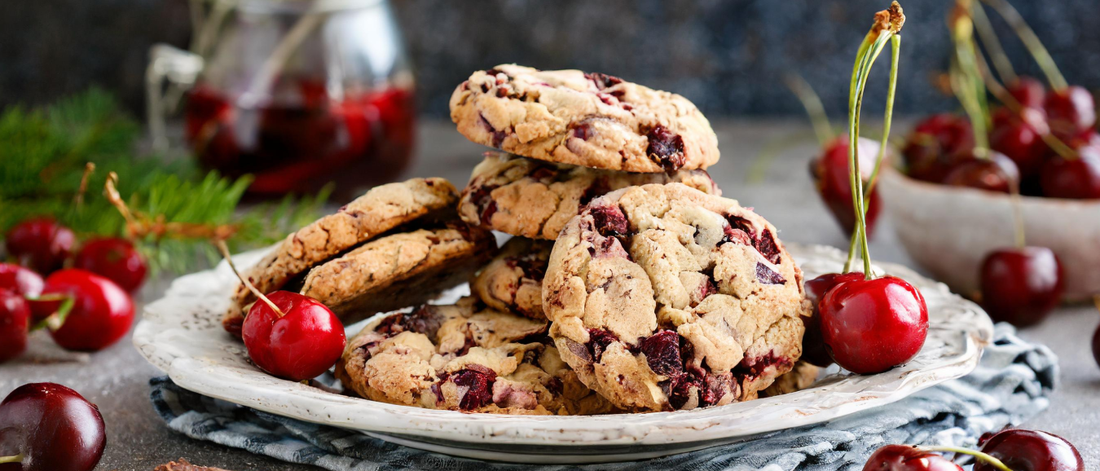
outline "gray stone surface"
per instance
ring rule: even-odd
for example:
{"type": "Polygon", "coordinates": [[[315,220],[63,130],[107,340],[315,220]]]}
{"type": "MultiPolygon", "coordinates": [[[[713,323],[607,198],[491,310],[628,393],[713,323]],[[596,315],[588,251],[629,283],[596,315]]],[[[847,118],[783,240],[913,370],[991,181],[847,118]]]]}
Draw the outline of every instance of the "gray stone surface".
{"type": "MultiPolygon", "coordinates": [[[[160,373],[145,362],[127,340],[107,350],[91,355],[72,355],[55,348],[44,334],[34,336],[30,353],[12,363],[0,365],[0,398],[22,383],[41,381],[60,382],[76,389],[100,407],[107,423],[108,447],[99,470],[150,470],[156,465],[182,456],[195,463],[238,471],[260,469],[267,470],[314,469],[286,464],[213,444],[192,440],[169,431],[154,413],[147,398],[147,379],[160,373]]],[[[816,150],[807,127],[798,122],[735,121],[722,123],[717,128],[724,159],[710,171],[728,196],[754,208],[778,227],[785,241],[846,246],[846,240],[814,194],[806,169],[807,159],[816,150]],[[745,176],[762,148],[775,142],[786,142],[783,150],[769,164],[762,182],[748,182],[745,176]]],[[[1022,338],[1047,344],[1061,358],[1061,387],[1054,393],[1051,409],[1023,425],[1065,436],[1081,450],[1089,469],[1100,469],[1100,369],[1092,359],[1088,342],[1100,319],[1096,310],[1086,305],[1059,309],[1042,325],[1022,331],[1022,338]]],[[[484,149],[461,138],[449,123],[425,123],[421,128],[419,156],[409,176],[444,176],[462,185],[484,149]]],[[[877,260],[912,264],[898,244],[886,214],[870,250],[877,260]]],[[[168,282],[161,280],[142,292],[143,300],[154,300],[168,282]]]]}

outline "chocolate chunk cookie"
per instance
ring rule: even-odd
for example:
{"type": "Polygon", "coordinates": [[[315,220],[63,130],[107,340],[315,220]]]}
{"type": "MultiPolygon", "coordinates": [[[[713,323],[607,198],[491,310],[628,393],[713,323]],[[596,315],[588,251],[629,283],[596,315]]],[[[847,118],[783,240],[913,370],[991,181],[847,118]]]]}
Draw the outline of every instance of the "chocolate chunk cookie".
{"type": "Polygon", "coordinates": [[[482,269],[470,283],[471,291],[491,308],[502,311],[517,313],[536,320],[546,320],[542,307],[542,285],[553,242],[514,237],[504,244],[498,256],[482,269]]]}
{"type": "Polygon", "coordinates": [[[651,89],[610,76],[573,70],[546,71],[515,65],[501,65],[487,71],[478,71],[455,89],[450,101],[451,116],[461,133],[472,141],[526,157],[555,162],[603,169],[650,173],[703,168],[715,164],[719,158],[717,139],[707,120],[691,102],[679,95],[651,89]]]}
{"type": "Polygon", "coordinates": [[[553,249],[543,286],[543,310],[552,323],[550,331],[564,360],[576,371],[581,381],[622,409],[655,411],[712,406],[753,399],[777,377],[789,371],[800,356],[804,326],[799,316],[810,315],[809,303],[803,301],[801,272],[776,236],[776,229],[761,217],[731,200],[706,194],[678,183],[625,188],[593,200],[581,213],[566,224],[553,249]]]}
{"type": "Polygon", "coordinates": [[[611,412],[610,404],[584,386],[562,360],[546,335],[547,323],[487,309],[468,296],[453,305],[442,306],[426,305],[405,314],[394,314],[373,321],[351,340],[336,367],[336,375],[347,388],[366,398],[389,403],[428,408],[476,412],[519,414],[589,414],[611,412]]]}
{"type": "MultiPolygon", "coordinates": [[[[454,218],[453,208],[458,197],[457,190],[446,180],[439,178],[418,179],[378,186],[345,206],[335,213],[324,217],[287,236],[273,251],[244,274],[260,291],[265,293],[284,288],[288,283],[303,276],[310,268],[397,227],[414,221],[428,223],[433,221],[454,218]]],[[[222,321],[226,330],[238,337],[247,308],[257,299],[244,286],[239,284],[230,307],[222,321]]]]}
{"type": "Polygon", "coordinates": [[[577,214],[582,207],[594,198],[611,191],[635,185],[654,183],[680,182],[704,192],[719,195],[720,191],[705,170],[681,170],[670,173],[632,173],[600,170],[528,159],[499,152],[488,152],[485,159],[474,170],[469,183],[462,193],[459,205],[459,216],[469,224],[489,228],[517,236],[554,240],[566,222],[577,214]]]}
{"type": "Polygon", "coordinates": [[[805,389],[815,382],[819,372],[819,368],[807,362],[801,360],[796,362],[791,371],[777,378],[773,384],[763,391],[759,392],[761,397],[771,397],[794,392],[805,389]]]}

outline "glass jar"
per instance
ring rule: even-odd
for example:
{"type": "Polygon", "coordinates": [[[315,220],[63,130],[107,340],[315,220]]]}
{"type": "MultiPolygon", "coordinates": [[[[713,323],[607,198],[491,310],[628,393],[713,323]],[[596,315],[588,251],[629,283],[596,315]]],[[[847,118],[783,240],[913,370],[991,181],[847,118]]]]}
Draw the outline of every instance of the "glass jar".
{"type": "Polygon", "coordinates": [[[398,27],[387,0],[235,0],[227,9],[224,0],[217,0],[198,30],[193,47],[202,59],[201,70],[188,91],[184,109],[185,137],[201,165],[234,177],[250,173],[255,178],[248,192],[263,195],[314,191],[332,181],[342,194],[394,179],[410,164],[415,126],[414,82],[398,27]]]}

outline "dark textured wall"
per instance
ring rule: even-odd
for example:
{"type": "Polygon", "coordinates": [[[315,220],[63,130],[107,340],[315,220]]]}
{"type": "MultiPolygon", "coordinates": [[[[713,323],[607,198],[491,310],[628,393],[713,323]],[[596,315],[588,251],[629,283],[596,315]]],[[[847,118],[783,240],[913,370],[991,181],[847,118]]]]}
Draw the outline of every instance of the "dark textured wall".
{"type": "MultiPolygon", "coordinates": [[[[787,72],[800,72],[816,87],[833,116],[842,116],[854,52],[869,26],[872,13],[887,6],[887,0],[555,0],[393,0],[419,76],[421,109],[436,116],[444,116],[450,91],[473,70],[509,61],[544,68],[572,67],[607,73],[686,95],[711,115],[794,115],[803,112],[779,80],[787,72]]],[[[143,69],[148,45],[159,40],[185,45],[189,37],[185,0],[9,0],[0,14],[0,103],[41,102],[95,83],[118,92],[132,109],[141,111],[143,69]]],[[[902,70],[898,108],[904,114],[953,108],[954,102],[932,87],[930,78],[946,67],[950,45],[944,20],[951,0],[903,0],[908,19],[904,32],[902,70]]],[[[1038,32],[1070,81],[1095,89],[1100,83],[1100,29],[1097,25],[1098,0],[1014,1],[1038,32]]],[[[1037,73],[1036,68],[1010,32],[995,17],[1014,62],[1020,71],[1037,73]]],[[[877,70],[867,106],[880,106],[887,63],[883,60],[877,70]]]]}

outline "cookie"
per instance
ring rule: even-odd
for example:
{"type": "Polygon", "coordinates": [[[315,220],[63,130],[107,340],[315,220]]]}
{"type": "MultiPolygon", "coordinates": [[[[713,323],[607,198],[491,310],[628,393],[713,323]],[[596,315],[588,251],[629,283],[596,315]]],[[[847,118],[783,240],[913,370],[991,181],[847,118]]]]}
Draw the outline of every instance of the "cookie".
{"type": "Polygon", "coordinates": [[[809,303],[804,301],[801,272],[776,236],[777,230],[761,217],[732,200],[705,194],[680,183],[625,188],[593,200],[579,215],[568,222],[554,245],[544,281],[542,307],[551,324],[550,334],[566,362],[576,371],[581,381],[622,409],[634,411],[688,409],[753,399],[777,377],[789,371],[800,356],[804,326],[800,317],[810,315],[809,303]]]}
{"type": "MultiPolygon", "coordinates": [[[[307,270],[368,240],[402,225],[415,221],[430,221],[449,217],[457,200],[457,190],[446,180],[439,178],[418,179],[375,187],[334,214],[325,216],[289,235],[272,251],[244,274],[260,291],[266,293],[281,289],[291,281],[302,276],[307,270]]],[[[242,284],[238,284],[231,305],[223,319],[223,327],[239,338],[244,316],[248,308],[256,299],[242,284]]]]}
{"type": "Polygon", "coordinates": [[[488,309],[469,296],[451,305],[442,306],[424,305],[408,313],[393,314],[373,321],[349,341],[347,348],[336,366],[336,375],[345,387],[368,399],[400,405],[471,412],[518,414],[589,414],[611,412],[610,404],[584,386],[562,360],[546,335],[547,323],[488,309]]]}
{"type": "Polygon", "coordinates": [[[593,169],[571,165],[557,164],[519,157],[499,152],[488,152],[486,157],[474,170],[468,185],[462,192],[459,207],[460,217],[469,224],[489,228],[517,236],[555,240],[562,227],[589,201],[608,192],[629,186],[653,183],[679,182],[708,193],[720,195],[718,187],[704,170],[681,170],[670,173],[631,173],[593,169]]]}
{"type": "Polygon", "coordinates": [[[443,290],[465,282],[496,253],[496,240],[489,231],[466,226],[458,220],[446,226],[420,229],[390,234],[370,241],[309,271],[303,282],[300,292],[323,303],[347,324],[375,314],[425,302],[434,298],[443,290]]]}
{"type": "Polygon", "coordinates": [[[483,302],[490,307],[497,310],[516,313],[537,320],[546,320],[542,307],[542,283],[554,242],[515,237],[504,244],[500,252],[489,264],[482,268],[475,278],[470,282],[471,291],[483,302]]]}
{"type": "Polygon", "coordinates": [[[612,170],[652,173],[704,168],[718,162],[719,154],[716,136],[707,120],[691,102],[680,95],[651,89],[607,75],[576,70],[543,71],[516,65],[500,65],[490,70],[476,72],[456,88],[450,99],[451,118],[457,125],[458,131],[472,141],[523,156],[553,162],[612,170]]]}
{"type": "Polygon", "coordinates": [[[805,389],[815,382],[819,372],[819,368],[807,362],[801,360],[796,362],[791,371],[777,378],[773,384],[760,393],[760,397],[771,397],[794,392],[805,389]]]}

